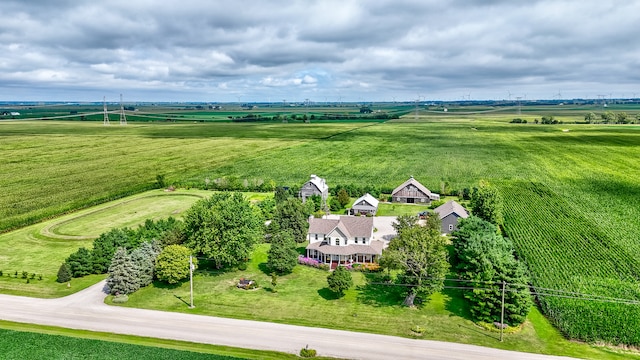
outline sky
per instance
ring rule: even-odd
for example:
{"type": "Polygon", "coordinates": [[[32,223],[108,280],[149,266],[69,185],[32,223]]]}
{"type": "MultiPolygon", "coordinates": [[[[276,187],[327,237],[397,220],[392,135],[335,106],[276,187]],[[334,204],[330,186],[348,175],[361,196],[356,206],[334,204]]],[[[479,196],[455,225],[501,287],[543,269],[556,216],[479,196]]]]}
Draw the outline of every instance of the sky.
{"type": "Polygon", "coordinates": [[[597,0],[564,1],[560,0],[449,0],[301,1],[109,0],[4,0],[0,1],[0,101],[103,101],[115,101],[121,93],[126,101],[279,102],[343,102],[441,100],[563,99],[608,97],[619,98],[640,97],[640,0],[615,1],[597,0]]]}

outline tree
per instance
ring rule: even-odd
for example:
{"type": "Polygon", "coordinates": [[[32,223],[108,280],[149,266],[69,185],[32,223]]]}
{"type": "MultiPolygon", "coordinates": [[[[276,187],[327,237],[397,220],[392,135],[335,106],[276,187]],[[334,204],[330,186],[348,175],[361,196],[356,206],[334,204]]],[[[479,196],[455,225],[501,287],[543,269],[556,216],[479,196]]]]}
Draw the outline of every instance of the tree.
{"type": "Polygon", "coordinates": [[[134,232],[127,228],[115,228],[101,235],[93,242],[93,249],[91,253],[92,273],[97,274],[103,274],[107,271],[117,248],[121,247],[129,249],[137,247],[138,243],[135,240],[134,232]]]}
{"type": "Polygon", "coordinates": [[[56,281],[60,283],[62,283],[67,282],[71,280],[72,276],[71,268],[69,266],[66,262],[63,262],[60,267],[57,274],[57,278],[56,281]]]}
{"type": "Polygon", "coordinates": [[[335,270],[328,275],[327,280],[329,289],[335,293],[339,296],[343,296],[345,291],[349,289],[353,285],[353,281],[351,273],[343,266],[338,266],[335,270]]]}
{"type": "Polygon", "coordinates": [[[401,215],[396,218],[396,222],[392,223],[393,228],[397,231],[395,232],[399,234],[406,229],[417,225],[418,223],[418,219],[416,216],[408,215],[401,215]]]}
{"type": "Polygon", "coordinates": [[[130,294],[138,290],[140,287],[138,279],[139,269],[137,265],[127,253],[126,248],[120,247],[116,250],[108,270],[107,286],[109,287],[110,294],[130,294]]]}
{"type": "Polygon", "coordinates": [[[602,117],[603,122],[608,123],[612,123],[615,121],[615,117],[616,118],[614,113],[610,111],[606,111],[605,113],[601,114],[601,119],[602,117]]]}
{"type": "Polygon", "coordinates": [[[282,274],[290,273],[293,270],[297,263],[298,254],[296,248],[296,244],[292,234],[288,231],[280,231],[272,235],[271,246],[268,252],[267,266],[275,273],[282,274]]]}
{"type": "Polygon", "coordinates": [[[481,181],[478,188],[475,188],[472,194],[471,201],[471,208],[473,215],[477,216],[498,226],[503,225],[503,203],[502,198],[497,189],[486,182],[481,181]]]}
{"type": "Polygon", "coordinates": [[[585,121],[589,123],[593,123],[597,119],[597,115],[595,113],[591,112],[587,114],[586,114],[584,118],[585,121]]]}
{"type": "MultiPolygon", "coordinates": [[[[175,284],[188,277],[189,273],[189,258],[192,252],[189,248],[181,245],[169,245],[163,249],[156,259],[155,275],[159,280],[164,281],[170,284],[175,284]]],[[[194,268],[197,268],[197,259],[193,257],[194,268]]]]}
{"type": "Polygon", "coordinates": [[[81,277],[92,273],[92,259],[91,252],[87,249],[81,246],[76,252],[71,254],[65,261],[69,266],[71,270],[73,277],[81,277]]]}
{"type": "Polygon", "coordinates": [[[274,199],[276,203],[280,203],[283,202],[292,196],[289,190],[281,186],[279,186],[275,188],[274,199]]]}
{"type": "Polygon", "coordinates": [[[192,249],[197,253],[213,260],[217,267],[234,266],[247,261],[253,250],[255,244],[263,238],[264,222],[259,210],[253,208],[241,193],[216,193],[209,198],[198,201],[186,212],[184,219],[184,229],[187,240],[185,242],[186,246],[192,249]]]}
{"type": "Polygon", "coordinates": [[[428,226],[421,226],[408,218],[404,218],[397,237],[390,242],[388,248],[383,251],[380,261],[380,265],[390,270],[401,270],[396,280],[407,286],[407,293],[403,304],[407,306],[413,306],[416,298],[423,299],[442,289],[445,276],[449,268],[449,264],[447,259],[446,238],[441,235],[440,220],[435,216],[431,216],[437,220],[428,221],[428,226]]]}
{"type": "Polygon", "coordinates": [[[297,243],[303,243],[306,239],[308,225],[307,216],[302,203],[299,199],[293,198],[288,198],[286,201],[279,203],[276,207],[272,223],[272,231],[290,231],[297,243]]]}
{"type": "Polygon", "coordinates": [[[500,321],[501,315],[502,291],[501,286],[502,281],[509,284],[505,296],[505,323],[512,325],[521,324],[525,319],[531,305],[531,301],[527,288],[529,282],[524,265],[515,259],[512,246],[508,240],[496,233],[495,226],[479,218],[472,216],[460,222],[458,231],[453,233],[453,239],[456,256],[458,262],[456,268],[459,278],[467,281],[466,285],[475,288],[465,292],[464,297],[470,302],[470,310],[472,317],[475,321],[490,322],[500,321]]]}
{"type": "Polygon", "coordinates": [[[342,208],[343,208],[349,203],[350,199],[349,195],[344,188],[340,190],[337,195],[337,199],[341,207],[342,208]]]}
{"type": "Polygon", "coordinates": [[[138,280],[140,288],[150,285],[153,281],[155,268],[155,260],[162,250],[156,240],[151,242],[143,242],[140,247],[132,251],[130,255],[131,259],[136,265],[138,268],[138,280]]]}
{"type": "Polygon", "coordinates": [[[626,112],[619,112],[621,113],[616,113],[616,123],[623,124],[627,124],[628,122],[627,118],[628,116],[626,112]]]}

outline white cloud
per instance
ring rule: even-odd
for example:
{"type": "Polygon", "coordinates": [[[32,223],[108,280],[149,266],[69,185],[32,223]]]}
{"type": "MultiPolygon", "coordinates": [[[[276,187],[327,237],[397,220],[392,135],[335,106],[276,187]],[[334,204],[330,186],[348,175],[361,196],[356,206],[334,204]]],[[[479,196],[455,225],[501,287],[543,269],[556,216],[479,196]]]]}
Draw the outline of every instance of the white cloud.
{"type": "Polygon", "coordinates": [[[0,89],[0,98],[10,100],[28,93],[30,89],[51,89],[34,93],[46,100],[76,96],[92,97],[99,93],[127,91],[130,98],[153,101],[159,99],[236,101],[239,93],[245,99],[264,100],[272,96],[293,99],[336,97],[338,88],[344,101],[366,97],[372,100],[414,98],[418,92],[432,98],[459,97],[459,93],[472,91],[475,98],[493,98],[509,91],[527,93],[529,98],[550,98],[560,87],[566,97],[585,96],[585,87],[593,94],[614,92],[639,93],[637,71],[640,55],[634,45],[639,28],[640,1],[614,3],[591,0],[474,1],[456,0],[444,3],[436,0],[392,1],[336,0],[296,1],[270,0],[250,4],[228,0],[213,3],[202,0],[158,3],[148,0],[99,2],[84,0],[37,1],[3,0],[0,4],[0,82],[8,85],[0,89]]]}

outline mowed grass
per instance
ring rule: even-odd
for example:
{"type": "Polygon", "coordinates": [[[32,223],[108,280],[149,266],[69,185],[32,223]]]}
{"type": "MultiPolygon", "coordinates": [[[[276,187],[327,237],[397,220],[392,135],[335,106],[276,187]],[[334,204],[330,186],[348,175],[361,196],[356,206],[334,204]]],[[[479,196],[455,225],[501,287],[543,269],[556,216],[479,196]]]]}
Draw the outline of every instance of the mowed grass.
{"type": "Polygon", "coordinates": [[[158,174],[164,174],[168,181],[197,178],[203,186],[206,178],[197,176],[227,163],[237,163],[279,148],[293,147],[302,143],[331,136],[367,124],[335,124],[328,126],[309,124],[262,125],[241,124],[137,124],[104,126],[95,122],[16,122],[0,122],[0,182],[3,186],[3,195],[0,199],[0,231],[25,225],[52,216],[152,188],[158,174]]]}
{"type": "Polygon", "coordinates": [[[200,198],[211,195],[211,191],[187,190],[180,190],[168,193],[161,190],[153,190],[122,200],[118,200],[51,220],[0,235],[0,268],[3,272],[0,282],[0,291],[4,293],[42,297],[60,297],[83,289],[104,278],[104,275],[97,275],[71,280],[71,287],[56,282],[58,268],[63,261],[80,247],[92,248],[93,238],[110,229],[125,226],[134,228],[149,218],[157,219],[171,216],[178,217],[195,202],[200,198]],[[22,271],[43,275],[43,280],[33,279],[28,284],[21,277],[22,271]],[[17,270],[18,277],[13,276],[17,270]]]}
{"type": "Polygon", "coordinates": [[[529,352],[565,355],[594,359],[623,359],[623,356],[586,345],[567,342],[535,308],[520,331],[506,335],[503,344],[499,340],[499,333],[489,331],[477,326],[468,319],[468,310],[460,293],[454,289],[433,295],[430,301],[415,309],[402,306],[404,287],[377,285],[379,275],[353,272],[354,285],[341,299],[328,289],[326,279],[328,272],[300,265],[295,268],[292,274],[278,277],[278,284],[274,293],[266,263],[268,244],[258,246],[246,271],[215,271],[197,270],[194,279],[194,309],[188,309],[190,294],[188,281],[171,287],[158,282],[131,295],[128,302],[121,306],[136,307],[217,316],[384,334],[406,337],[415,337],[410,330],[416,324],[426,329],[422,338],[473,344],[498,348],[529,352]],[[261,288],[247,291],[236,287],[239,278],[255,279],[261,288]]]}

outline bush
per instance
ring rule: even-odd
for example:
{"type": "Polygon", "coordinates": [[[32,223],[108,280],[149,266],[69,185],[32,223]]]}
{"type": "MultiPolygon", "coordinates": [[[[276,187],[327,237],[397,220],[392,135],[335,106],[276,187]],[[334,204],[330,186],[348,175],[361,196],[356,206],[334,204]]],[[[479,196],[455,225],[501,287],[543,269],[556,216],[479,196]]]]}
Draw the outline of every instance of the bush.
{"type": "Polygon", "coordinates": [[[307,347],[300,349],[300,357],[307,358],[317,357],[317,351],[314,349],[310,349],[307,347]]]}
{"type": "Polygon", "coordinates": [[[247,264],[246,262],[242,262],[238,264],[238,270],[243,271],[245,271],[247,268],[247,264]]]}
{"type": "Polygon", "coordinates": [[[351,274],[346,267],[339,266],[327,277],[327,281],[329,289],[340,296],[344,295],[344,292],[350,288],[353,284],[353,280],[351,274]]]}
{"type": "Polygon", "coordinates": [[[125,294],[119,294],[115,296],[114,296],[112,300],[112,303],[126,303],[128,300],[128,296],[125,294]]]}

